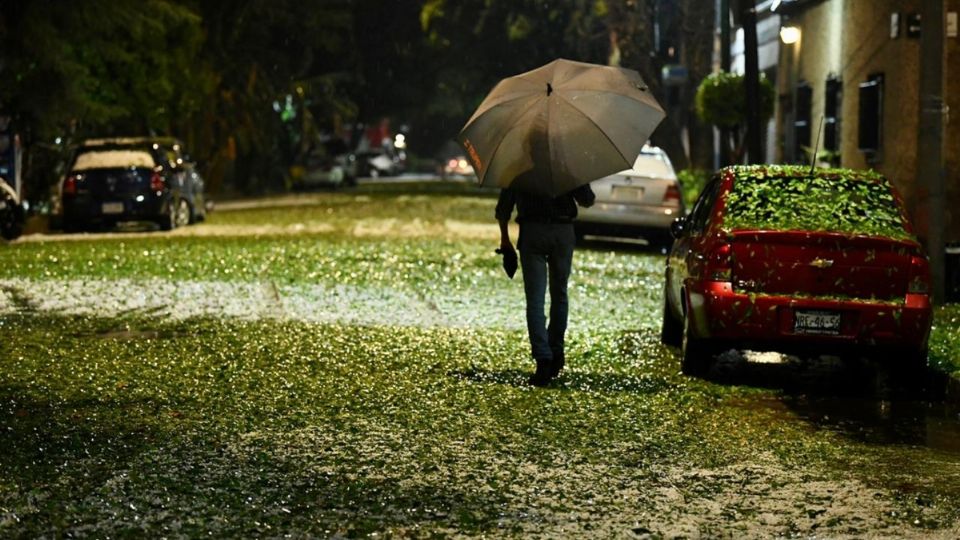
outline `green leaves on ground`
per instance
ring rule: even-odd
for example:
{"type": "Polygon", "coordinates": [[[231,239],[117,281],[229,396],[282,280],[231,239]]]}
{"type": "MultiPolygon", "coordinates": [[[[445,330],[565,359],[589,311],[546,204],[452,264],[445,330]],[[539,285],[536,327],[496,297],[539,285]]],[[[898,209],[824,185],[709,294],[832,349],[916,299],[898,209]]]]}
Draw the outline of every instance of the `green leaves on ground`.
{"type": "MultiPolygon", "coordinates": [[[[533,389],[524,383],[532,368],[524,328],[326,324],[274,319],[197,318],[173,322],[157,312],[70,317],[16,296],[0,317],[0,536],[181,537],[360,537],[529,536],[610,538],[645,530],[666,536],[696,537],[706,530],[738,536],[901,536],[954,530],[960,518],[960,485],[947,472],[956,465],[955,455],[923,446],[940,432],[911,416],[908,444],[878,442],[870,437],[899,437],[900,402],[841,402],[843,411],[862,407],[881,419],[877,431],[864,430],[856,416],[823,417],[804,395],[790,397],[743,382],[717,384],[680,375],[677,353],[658,342],[663,258],[655,253],[599,248],[576,252],[566,373],[551,389],[533,389]]],[[[492,252],[499,237],[492,217],[493,200],[443,196],[356,198],[325,193],[302,205],[215,212],[208,222],[173,234],[105,235],[92,239],[22,241],[0,247],[0,279],[53,283],[114,280],[120,296],[136,280],[343,283],[377,294],[380,285],[417,291],[434,300],[457,290],[472,309],[486,309],[489,296],[511,296],[522,318],[522,287],[504,277],[492,252]],[[370,208],[377,208],[379,223],[360,226],[370,208]],[[458,228],[444,229],[445,216],[458,216],[458,228]]],[[[932,360],[947,370],[960,349],[956,309],[940,309],[932,341],[932,360]]],[[[752,369],[794,377],[801,366],[755,363],[752,369]]],[[[721,369],[748,371],[739,360],[725,360],[721,369]]],[[[818,376],[815,358],[802,376],[818,376]]]]}
{"type": "Polygon", "coordinates": [[[530,369],[523,330],[372,327],[202,319],[170,324],[149,318],[91,318],[25,314],[5,317],[0,398],[0,535],[36,537],[55,531],[69,535],[120,536],[161,535],[247,537],[287,533],[295,536],[426,535],[521,535],[545,532],[608,537],[638,525],[665,531],[688,519],[712,530],[735,530],[743,524],[737,516],[762,511],[781,515],[761,529],[773,533],[804,517],[811,506],[870,519],[841,530],[836,522],[808,530],[903,531],[916,514],[928,528],[947,525],[957,518],[953,483],[915,489],[935,505],[919,514],[910,498],[899,502],[876,486],[933,477],[945,458],[920,448],[858,443],[832,431],[814,429],[782,405],[763,405],[771,393],[742,386],[714,385],[680,375],[675,353],[660,345],[657,330],[578,332],[570,336],[567,374],[550,390],[533,389],[524,383],[530,369]],[[706,511],[718,502],[732,509],[727,514],[706,511]],[[857,510],[847,510],[845,496],[856,499],[857,510]]]}

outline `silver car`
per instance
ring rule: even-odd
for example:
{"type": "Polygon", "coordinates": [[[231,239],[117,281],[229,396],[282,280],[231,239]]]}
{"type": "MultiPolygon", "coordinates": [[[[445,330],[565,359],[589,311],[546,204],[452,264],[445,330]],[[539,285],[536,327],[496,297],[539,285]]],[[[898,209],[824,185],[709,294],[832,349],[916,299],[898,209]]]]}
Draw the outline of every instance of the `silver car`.
{"type": "Polygon", "coordinates": [[[632,169],[625,170],[592,182],[591,186],[597,198],[593,207],[580,209],[575,225],[578,240],[587,235],[633,238],[641,238],[653,247],[666,248],[673,242],[669,227],[675,218],[684,215],[685,209],[677,176],[667,155],[658,147],[646,146],[636,160],[632,169]]]}

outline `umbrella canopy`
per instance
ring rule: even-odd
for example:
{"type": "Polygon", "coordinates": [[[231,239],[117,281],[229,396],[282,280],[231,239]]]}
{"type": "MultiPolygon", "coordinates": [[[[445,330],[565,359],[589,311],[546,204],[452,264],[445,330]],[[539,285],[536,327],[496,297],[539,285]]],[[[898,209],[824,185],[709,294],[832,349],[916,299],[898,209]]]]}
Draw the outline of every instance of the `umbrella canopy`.
{"type": "Polygon", "coordinates": [[[637,72],[627,69],[558,59],[542,67],[501,81],[487,96],[460,132],[457,140],[464,148],[482,185],[505,187],[510,186],[551,196],[559,195],[596,179],[631,167],[650,135],[665,115],[637,72]]]}

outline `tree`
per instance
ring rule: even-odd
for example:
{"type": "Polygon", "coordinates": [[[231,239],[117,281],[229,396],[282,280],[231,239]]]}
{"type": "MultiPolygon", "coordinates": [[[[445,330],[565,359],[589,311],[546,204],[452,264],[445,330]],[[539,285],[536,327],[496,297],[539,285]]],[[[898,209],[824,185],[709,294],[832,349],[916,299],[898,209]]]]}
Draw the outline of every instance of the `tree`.
{"type": "Polygon", "coordinates": [[[209,160],[208,172],[214,186],[224,182],[245,193],[284,190],[288,166],[310,143],[306,140],[317,129],[316,122],[333,121],[334,112],[350,113],[356,108],[348,92],[356,79],[351,4],[350,0],[206,0],[194,2],[208,32],[201,55],[215,73],[214,89],[203,97],[202,117],[190,120],[196,146],[209,160]],[[296,117],[285,122],[276,109],[285,109],[288,100],[296,117]]]}
{"type": "Polygon", "coordinates": [[[714,3],[701,0],[681,0],[677,2],[665,2],[661,0],[598,0],[597,4],[602,5],[609,34],[611,61],[638,71],[661,103],[669,108],[668,115],[651,137],[653,143],[663,148],[677,167],[683,169],[692,164],[701,168],[712,168],[712,131],[699,125],[693,111],[694,88],[712,69],[714,14],[714,3]],[[687,80],[671,96],[661,82],[661,74],[668,63],[680,63],[687,69],[687,80]],[[654,36],[668,34],[674,50],[659,50],[654,36]],[[684,142],[686,137],[689,141],[689,155],[684,142]]]}
{"type": "Polygon", "coordinates": [[[60,0],[0,3],[0,110],[13,114],[27,144],[29,185],[48,184],[55,179],[47,167],[35,167],[38,161],[54,163],[62,159],[53,140],[117,134],[172,134],[184,138],[194,153],[207,162],[208,183],[215,189],[226,180],[244,190],[282,189],[285,168],[317,121],[333,120],[334,112],[356,111],[349,92],[356,78],[351,0],[85,0],[79,3],[60,0]],[[288,95],[294,101],[298,121],[285,123],[273,109],[274,102],[285,102],[288,95]]]}
{"type": "Polygon", "coordinates": [[[187,8],[167,0],[90,0],[80,3],[52,0],[0,3],[0,55],[0,108],[13,116],[27,147],[26,183],[29,197],[42,199],[54,178],[51,168],[61,157],[53,141],[78,136],[124,132],[169,133],[180,117],[195,111],[199,104],[186,98],[199,80],[182,75],[191,71],[202,37],[199,18],[187,8]]]}
{"type": "Polygon", "coordinates": [[[593,8],[594,0],[574,0],[560,4],[543,0],[467,0],[454,2],[446,0],[425,0],[421,14],[422,26],[429,44],[429,62],[420,63],[420,78],[433,88],[425,91],[430,97],[423,100],[424,124],[436,126],[433,133],[424,134],[430,139],[439,142],[453,138],[492,87],[501,79],[527,71],[560,57],[583,61],[605,63],[607,58],[607,35],[593,8]]]}
{"type": "MultiPolygon", "coordinates": [[[[724,72],[718,72],[707,77],[700,85],[696,94],[696,111],[701,120],[720,128],[730,129],[733,134],[733,147],[731,153],[735,164],[742,162],[745,150],[745,134],[741,129],[746,127],[746,115],[745,84],[743,75],[724,72]]],[[[774,86],[764,77],[760,78],[760,112],[762,121],[767,122],[773,114],[775,94],[774,86]]]]}
{"type": "Polygon", "coordinates": [[[3,30],[3,77],[10,83],[0,86],[0,100],[4,107],[17,111],[21,122],[42,138],[63,133],[64,126],[75,123],[97,129],[107,126],[133,129],[167,131],[175,109],[183,109],[177,87],[184,84],[183,73],[189,70],[192,58],[199,49],[201,34],[199,18],[188,9],[164,0],[89,0],[79,5],[53,0],[42,1],[6,3],[0,13],[3,30]]]}

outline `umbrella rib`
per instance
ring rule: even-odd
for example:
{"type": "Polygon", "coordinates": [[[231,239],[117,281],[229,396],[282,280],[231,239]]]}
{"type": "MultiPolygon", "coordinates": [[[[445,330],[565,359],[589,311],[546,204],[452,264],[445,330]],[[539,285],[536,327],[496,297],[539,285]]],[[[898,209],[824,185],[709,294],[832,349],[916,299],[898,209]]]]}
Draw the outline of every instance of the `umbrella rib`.
{"type": "MultiPolygon", "coordinates": [[[[614,141],[610,137],[592,118],[582,111],[563,95],[558,93],[563,100],[574,110],[589,122],[596,127],[599,132],[605,137],[610,144],[632,169],[633,161],[626,157],[614,141]]],[[[637,159],[635,155],[633,159],[637,159]]]]}
{"type": "MultiPolygon", "coordinates": [[[[550,179],[554,178],[553,156],[551,139],[548,135],[546,138],[547,152],[547,171],[550,179]]],[[[546,117],[545,122],[547,131],[549,131],[551,107],[549,106],[550,102],[548,100],[545,110],[545,115],[546,117]]]]}
{"type": "Polygon", "coordinates": [[[465,126],[461,130],[461,132],[473,122],[477,118],[505,105],[511,104],[516,101],[533,97],[532,93],[524,93],[516,96],[496,103],[481,111],[476,111],[472,117],[467,122],[465,126]]]}

